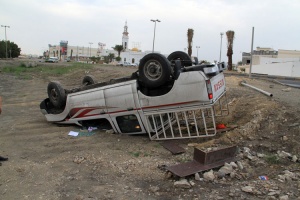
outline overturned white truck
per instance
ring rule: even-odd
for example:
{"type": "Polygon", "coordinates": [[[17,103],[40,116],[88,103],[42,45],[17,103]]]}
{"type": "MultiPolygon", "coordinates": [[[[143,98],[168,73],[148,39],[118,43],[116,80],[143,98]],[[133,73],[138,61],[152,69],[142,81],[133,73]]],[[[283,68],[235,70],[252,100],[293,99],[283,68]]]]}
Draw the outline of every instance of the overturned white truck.
{"type": "Polygon", "coordinates": [[[82,126],[92,124],[97,126],[104,121],[108,122],[116,133],[129,134],[137,134],[148,133],[151,140],[160,140],[214,136],[217,132],[216,125],[216,116],[228,115],[228,106],[226,96],[225,78],[223,72],[226,67],[226,63],[208,64],[198,64],[197,61],[193,63],[189,56],[185,52],[177,51],[170,54],[167,58],[161,54],[153,53],[148,54],[141,59],[138,71],[134,73],[129,77],[125,77],[118,79],[114,79],[107,82],[97,83],[93,80],[92,76],[86,76],[83,81],[85,86],[72,89],[65,89],[57,82],[50,82],[48,85],[48,98],[42,101],[40,105],[41,112],[45,115],[47,121],[63,124],[76,124],[82,126]]]}

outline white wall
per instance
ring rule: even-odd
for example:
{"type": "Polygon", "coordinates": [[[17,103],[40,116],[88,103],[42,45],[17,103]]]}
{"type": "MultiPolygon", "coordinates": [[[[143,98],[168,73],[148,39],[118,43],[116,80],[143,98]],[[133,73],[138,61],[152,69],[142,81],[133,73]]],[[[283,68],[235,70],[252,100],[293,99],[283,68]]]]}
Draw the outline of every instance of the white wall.
{"type": "Polygon", "coordinates": [[[252,73],[262,74],[266,74],[276,76],[295,77],[300,77],[300,61],[293,61],[295,62],[276,63],[265,64],[255,65],[252,66],[252,73]]]}

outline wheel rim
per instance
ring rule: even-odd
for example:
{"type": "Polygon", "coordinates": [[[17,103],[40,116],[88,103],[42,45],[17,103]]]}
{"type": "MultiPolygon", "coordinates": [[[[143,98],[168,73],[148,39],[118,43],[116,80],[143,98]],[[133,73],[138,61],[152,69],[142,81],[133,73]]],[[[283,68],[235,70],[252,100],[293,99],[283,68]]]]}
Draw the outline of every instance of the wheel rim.
{"type": "Polygon", "coordinates": [[[56,102],[58,98],[58,94],[56,90],[54,89],[52,89],[50,93],[51,95],[52,100],[56,102]]]}
{"type": "Polygon", "coordinates": [[[150,61],[146,62],[144,69],[144,73],[147,78],[147,79],[152,80],[156,80],[160,78],[162,74],[162,67],[160,63],[154,60],[148,60],[150,61]]]}

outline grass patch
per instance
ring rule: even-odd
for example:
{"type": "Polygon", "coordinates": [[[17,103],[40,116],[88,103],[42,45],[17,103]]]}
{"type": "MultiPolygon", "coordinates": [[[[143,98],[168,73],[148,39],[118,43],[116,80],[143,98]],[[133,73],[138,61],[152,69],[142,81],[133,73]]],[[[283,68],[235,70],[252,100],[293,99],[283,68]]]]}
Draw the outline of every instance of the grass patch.
{"type": "Polygon", "coordinates": [[[75,70],[80,69],[89,69],[93,68],[93,65],[81,63],[74,63],[67,65],[62,65],[56,64],[50,65],[42,65],[38,64],[38,66],[34,67],[28,67],[23,63],[22,63],[18,66],[11,66],[3,67],[1,72],[5,73],[12,74],[20,78],[22,78],[29,79],[27,78],[31,76],[30,75],[28,75],[33,73],[38,74],[42,76],[49,76],[47,75],[59,76],[63,75],[75,70]]]}
{"type": "Polygon", "coordinates": [[[137,158],[138,157],[148,157],[152,156],[148,153],[143,153],[139,151],[135,151],[137,152],[129,152],[130,156],[131,154],[132,156],[137,158]]]}
{"type": "Polygon", "coordinates": [[[267,163],[270,164],[279,164],[280,162],[280,161],[279,157],[275,154],[269,154],[271,155],[267,155],[264,157],[267,163]]]}
{"type": "Polygon", "coordinates": [[[139,157],[140,156],[140,152],[130,152],[131,155],[135,157],[139,157]]]}

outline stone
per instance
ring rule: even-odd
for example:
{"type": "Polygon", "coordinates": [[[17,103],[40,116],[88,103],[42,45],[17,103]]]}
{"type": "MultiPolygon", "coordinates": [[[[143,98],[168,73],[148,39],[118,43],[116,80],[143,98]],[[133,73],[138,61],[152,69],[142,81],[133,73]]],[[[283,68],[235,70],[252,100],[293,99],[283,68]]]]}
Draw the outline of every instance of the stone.
{"type": "Polygon", "coordinates": [[[262,158],[265,157],[265,154],[258,153],[257,156],[258,158],[262,158]]]}
{"type": "Polygon", "coordinates": [[[235,162],[231,162],[230,164],[234,169],[238,168],[237,164],[235,162]]]}
{"type": "Polygon", "coordinates": [[[222,171],[218,171],[216,174],[216,175],[218,178],[222,178],[226,176],[226,174],[222,171]]]}
{"type": "Polygon", "coordinates": [[[226,163],[225,164],[225,165],[219,169],[219,172],[223,172],[225,174],[231,174],[229,173],[233,172],[233,168],[230,164],[226,163]]]}
{"type": "Polygon", "coordinates": [[[285,92],[290,92],[291,90],[291,88],[289,87],[281,90],[285,92]]]}
{"type": "Polygon", "coordinates": [[[189,182],[185,179],[181,179],[181,180],[174,182],[174,186],[178,188],[182,188],[187,189],[191,188],[191,186],[189,182]]]}
{"type": "Polygon", "coordinates": [[[230,178],[235,178],[236,176],[236,171],[235,173],[234,171],[230,173],[230,178]]]}
{"type": "Polygon", "coordinates": [[[199,173],[195,173],[195,180],[200,181],[201,179],[199,173]]]}
{"type": "Polygon", "coordinates": [[[282,139],[283,141],[287,141],[288,139],[288,137],[287,136],[283,136],[282,139]]]}
{"type": "Polygon", "coordinates": [[[244,186],[246,187],[242,187],[241,190],[248,193],[253,193],[253,187],[251,186],[244,186]]]}
{"type": "Polygon", "coordinates": [[[238,168],[241,170],[243,170],[244,167],[240,161],[237,161],[238,168]]]}
{"type": "Polygon", "coordinates": [[[210,172],[205,172],[203,175],[203,177],[205,180],[212,181],[215,179],[215,174],[214,176],[213,170],[208,171],[210,172]]]}
{"type": "Polygon", "coordinates": [[[152,193],[158,192],[160,188],[157,186],[151,186],[150,189],[150,191],[154,192],[152,193]]]}
{"type": "Polygon", "coordinates": [[[272,191],[267,194],[269,196],[274,196],[280,194],[280,191],[272,191]]]}
{"type": "Polygon", "coordinates": [[[189,182],[191,186],[194,186],[195,185],[195,181],[194,183],[191,179],[189,182]]]}
{"type": "Polygon", "coordinates": [[[109,129],[111,130],[106,130],[106,134],[114,134],[115,133],[113,129],[109,129]]]}
{"type": "Polygon", "coordinates": [[[295,155],[292,156],[292,161],[295,162],[299,161],[298,160],[297,156],[295,155]]]}
{"type": "Polygon", "coordinates": [[[80,156],[76,156],[73,161],[73,162],[78,164],[82,163],[85,159],[84,157],[80,156]]]}
{"type": "Polygon", "coordinates": [[[291,154],[284,151],[278,151],[277,153],[280,158],[286,158],[291,157],[291,154]]]}
{"type": "Polygon", "coordinates": [[[246,147],[244,147],[243,150],[244,153],[250,153],[250,148],[246,147]]]}
{"type": "Polygon", "coordinates": [[[279,199],[280,200],[288,200],[289,198],[289,196],[287,195],[282,195],[284,196],[280,196],[279,199]]]}

